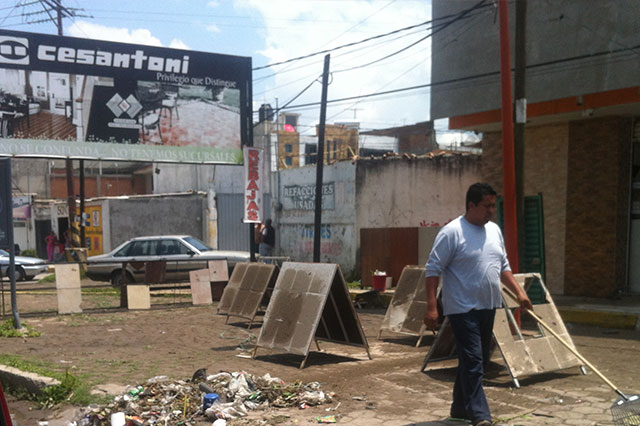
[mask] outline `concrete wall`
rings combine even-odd
[[[341,162],[330,165],[325,165],[323,175],[325,193],[323,201],[321,243],[321,261],[341,264],[342,272],[348,275],[354,270],[356,257],[355,192],[355,166],[350,162]],[[304,167],[281,171],[280,190],[283,208],[278,214],[277,238],[280,249],[280,255],[289,256],[298,261],[313,261],[314,224],[314,204],[308,202],[314,198],[311,186],[315,185],[316,167]]]
[[[401,158],[358,161],[356,177],[357,194],[356,202],[358,231],[361,228],[408,227],[427,226],[438,227],[464,213],[464,203],[466,191],[471,184],[481,180],[481,157],[473,155],[465,156],[456,155],[408,160]]]
[[[153,235],[182,234],[188,234],[200,239],[206,239],[205,230],[207,201],[206,196],[199,194],[184,196],[146,197],[123,199],[109,199],[108,219],[110,234],[110,244],[112,248],[133,237]],[[103,221],[107,221],[106,214]]]
[[[549,0],[527,2],[526,44],[527,64],[531,65],[582,55],[618,50],[640,44],[639,22],[640,10],[635,0],[598,1],[582,0]],[[526,92],[529,103],[637,86],[640,82],[640,56],[630,50],[624,52],[534,68],[527,71]],[[432,82],[439,82],[499,71],[499,22],[496,18],[497,10],[487,1],[487,6],[471,13],[477,15],[458,21],[433,35]],[[497,109],[500,105],[500,81],[497,75],[433,87],[431,91],[431,118],[435,119]],[[476,4],[476,0],[440,1],[432,3],[433,19],[459,12]],[[512,59],[515,36],[515,5],[509,3],[510,12]]]
[[[527,128],[526,135],[524,173],[525,177],[524,190],[525,195],[535,195],[539,193],[543,195],[546,261],[546,284],[551,294],[564,294],[565,264],[565,250],[567,215],[566,209],[567,201],[567,171],[569,136],[569,125],[564,123]],[[493,185],[499,194],[503,194],[503,174],[502,137],[501,133],[485,133],[482,144],[483,148],[483,179]]]

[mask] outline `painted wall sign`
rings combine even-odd
[[[189,163],[239,164],[243,161],[241,147],[249,141],[251,110],[251,58],[191,51],[4,30],[0,30],[0,154],[54,158],[61,157],[112,160],[129,160]]]
[[[283,208],[287,210],[315,210],[315,184],[310,184],[308,185],[290,185],[284,187],[283,196]],[[328,183],[324,183],[322,187],[322,209],[334,210],[335,206],[335,186],[333,181]]]
[[[244,223],[261,223],[263,219],[264,205],[264,187],[263,167],[264,159],[264,153],[263,149],[250,147],[244,147],[245,194],[244,201]]]

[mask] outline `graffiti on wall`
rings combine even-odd
[[[335,230],[331,224],[321,225],[320,251],[322,255],[339,256],[343,253],[343,244],[341,240],[335,237]],[[314,236],[315,234],[313,225],[302,225],[299,231],[300,243],[300,250],[306,254],[313,254]]]
[[[315,210],[315,200],[316,184],[310,184],[308,185],[288,185],[284,187],[283,196],[283,208],[286,210]],[[333,181],[322,185],[322,208],[325,209],[331,210],[335,208],[335,186]]]
[[[432,221],[428,221],[425,219],[421,221],[420,220],[419,226],[422,227],[442,227],[444,226],[453,220],[454,219],[449,219],[441,223]]]

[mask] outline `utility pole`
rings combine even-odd
[[[320,115],[320,119],[318,133],[318,144],[316,169],[315,203],[314,226],[314,241],[313,262],[320,262],[321,240],[321,218],[322,208],[323,176],[324,154],[324,144],[327,98],[330,56],[328,53],[324,59],[324,66],[322,82],[322,89]]]
[[[525,226],[524,219],[525,215],[524,196],[524,180],[525,176],[524,165],[525,150],[526,106],[525,86],[526,58],[526,24],[527,0],[519,0],[515,2],[516,10],[515,55],[514,93],[516,109],[515,115],[514,134],[516,202],[518,229],[518,250],[520,262],[523,262],[525,245]],[[522,271],[522,263],[519,270]]]
[[[518,231],[516,207],[515,162],[513,132],[513,109],[511,79],[511,60],[509,34],[509,21],[508,0],[499,0],[500,42],[502,111],[503,171],[504,214],[505,232],[505,242],[508,258],[514,273],[519,272],[518,242]]]

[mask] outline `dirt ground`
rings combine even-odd
[[[287,424],[313,424],[316,416],[331,414],[348,417],[350,413],[360,412],[373,402],[378,417],[402,420],[399,424],[446,417],[452,384],[455,377],[455,362],[444,362],[424,374],[419,371],[434,337],[424,337],[421,347],[415,348],[416,337],[385,333],[381,341],[376,339],[385,309],[357,311],[374,360],[369,360],[364,348],[320,342],[321,353],[313,346],[305,369],[298,369],[302,357],[259,348],[256,359],[248,359],[260,329],[260,320],[249,330],[245,320],[233,317],[225,325],[225,316],[216,315],[216,305],[194,307],[180,290],[152,297],[152,309],[147,311],[129,311],[118,308],[118,296],[99,293],[95,298],[83,293],[83,314],[59,315],[55,313],[55,292],[24,284],[18,300],[22,320],[43,333],[37,338],[0,338],[0,353],[19,355],[27,359],[41,361],[56,369],[87,377],[96,389],[114,389],[110,385],[135,385],[155,376],[167,375],[172,379],[189,379],[197,369],[206,368],[208,373],[242,371],[262,376],[267,373],[287,381],[321,382],[324,391],[335,392],[337,410],[328,412],[328,406],[252,413],[249,420],[236,421],[229,424],[246,424],[250,421]],[[521,379],[521,389],[515,389],[505,368],[498,359],[487,374],[488,393],[495,415],[504,419],[513,418],[509,424],[543,424],[523,421],[543,405],[564,404],[558,409],[571,410],[570,404],[582,402],[580,397],[614,401],[615,395],[594,375],[583,376],[575,369]],[[639,332],[567,325],[579,351],[622,389],[638,391],[640,338]],[[9,397],[9,407],[20,426],[39,424],[38,420],[49,420],[50,425],[72,415],[73,410],[67,406],[42,411],[35,404]],[[435,395],[438,402],[425,405],[425,401]],[[12,315],[5,302],[5,320]]]

